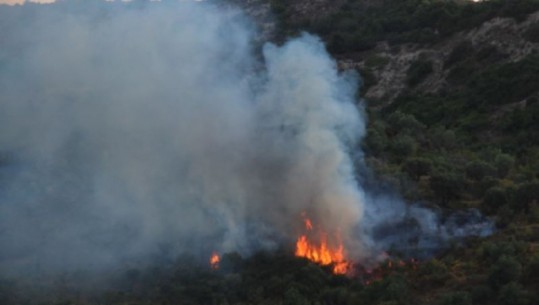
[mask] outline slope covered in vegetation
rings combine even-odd
[[[496,220],[497,232],[488,238],[472,239],[452,247],[434,258],[419,262],[401,261],[397,253],[390,253],[393,258],[372,269],[358,270],[354,278],[332,275],[329,269],[292,257],[289,252],[261,253],[245,259],[233,252],[223,255],[219,270],[212,270],[205,261],[186,257],[152,267],[135,267],[119,276],[116,286],[93,292],[74,285],[79,279],[77,274],[67,274],[49,289],[49,282],[40,287],[22,282],[0,281],[0,304],[323,304],[406,305],[411,304],[460,305],[482,304],[521,305],[539,305],[539,0],[496,0],[473,3],[468,1],[382,0],[302,1],[271,0],[271,4],[278,21],[277,41],[305,30],[320,35],[342,68],[357,69],[364,80],[360,94],[366,106],[369,119],[367,135],[360,147],[365,153],[366,166],[373,170],[370,183],[394,190],[411,202],[420,202],[447,211],[475,207]]]
[[[467,1],[422,1],[418,0],[398,1],[343,1],[340,6],[318,16],[297,17],[293,6],[287,6],[284,1],[274,0],[273,4],[282,21],[281,35],[290,35],[305,30],[320,34],[343,68],[356,68],[363,77],[362,95],[367,106],[370,120],[368,135],[363,144],[369,165],[376,169],[380,178],[398,188],[411,200],[424,199],[446,208],[478,207],[488,214],[497,215],[500,225],[518,220],[525,224],[538,221],[539,129],[538,121],[539,113],[539,46],[536,32],[539,24],[539,2],[534,0],[473,2]]]

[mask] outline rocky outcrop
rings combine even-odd
[[[439,43],[431,46],[418,44],[404,44],[391,46],[386,42],[381,42],[372,50],[359,54],[344,55],[338,62],[341,69],[356,69],[372,75],[375,83],[365,93],[366,99],[373,102],[380,101],[381,106],[390,103],[406,89],[410,89],[406,82],[408,70],[413,63],[418,60],[428,61],[432,63],[432,72],[412,90],[424,92],[436,92],[448,84],[448,76],[456,66],[447,64],[453,51],[460,45],[469,44],[471,47],[470,52],[479,52],[483,49],[498,53],[496,61],[500,63],[520,60],[526,56],[535,52],[539,52],[539,43],[530,41],[525,38],[525,34],[528,29],[539,21],[539,12],[536,12],[520,23],[511,18],[494,18],[471,30],[458,33]],[[488,62],[484,62],[483,68],[487,68]],[[479,53],[475,56],[483,56]]]

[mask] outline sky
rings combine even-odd
[[[57,0],[27,0],[29,1],[23,0],[0,0],[0,4],[15,5],[21,5],[25,3],[25,2],[38,3],[46,4],[51,3],[53,3]],[[474,2],[479,2],[483,0],[481,0],[471,0]],[[120,0],[124,2],[128,2],[131,0]],[[108,1],[115,1],[113,0],[105,0]],[[150,0],[153,1],[160,1],[158,0]]]
[[[14,5],[21,5],[27,2],[33,3],[48,4],[56,2],[56,0],[0,0],[0,6],[1,4]],[[120,0],[124,2],[128,2],[131,0]],[[115,0],[104,0],[107,1],[112,2]],[[149,0],[152,1],[159,1],[157,0]]]
[[[21,5],[25,3],[27,1],[25,0],[0,0],[0,4],[17,5],[17,4]],[[28,2],[36,3],[40,3],[44,4],[51,3],[55,2],[55,0],[29,0]]]

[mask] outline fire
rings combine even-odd
[[[333,265],[333,272],[336,274],[346,274],[349,270],[351,266],[350,262],[346,259],[344,247],[343,246],[339,234],[334,235],[337,242],[337,246],[332,246],[332,244],[328,243],[328,235],[325,231],[318,230],[318,232],[313,233],[313,228],[312,221],[307,217],[305,213],[302,213],[306,231],[306,234],[301,235],[297,240],[295,254],[298,257],[303,257],[321,265]],[[313,236],[314,234],[318,235],[319,242],[317,243],[309,240],[309,236]]]
[[[218,269],[219,267],[220,257],[218,253],[214,252],[213,252],[210,258],[210,265],[212,269]]]

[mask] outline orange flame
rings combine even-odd
[[[295,255],[298,257],[303,257],[321,265],[333,265],[333,272],[336,274],[346,274],[352,265],[347,261],[342,243],[338,234],[335,234],[338,244],[335,248],[328,244],[327,239],[327,233],[320,231],[319,236],[319,244],[310,241],[307,234],[302,235],[297,239]],[[313,229],[312,221],[308,218],[307,218],[305,213],[302,213],[306,231],[312,231]]]
[[[219,268],[220,257],[218,253],[217,252],[213,252],[210,258],[210,265],[213,270],[214,268],[214,270]]]

